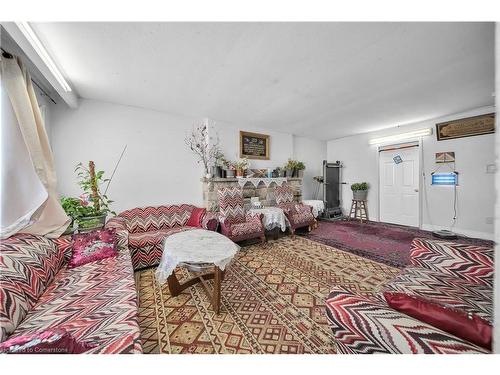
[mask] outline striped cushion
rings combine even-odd
[[[293,192],[291,188],[287,185],[283,185],[281,186],[277,186],[274,193],[275,195],[276,204],[280,206],[289,203],[293,202]]]
[[[226,188],[218,190],[218,194],[219,206],[220,212],[226,223],[240,223],[245,221],[244,201],[243,198],[242,189],[237,187],[233,188]]]
[[[474,245],[424,239],[417,238],[413,240],[411,247],[410,261],[412,265],[429,269],[445,274],[467,280],[470,282],[483,284],[492,288],[493,284],[493,249]]]
[[[30,309],[35,305],[48,286],[53,280],[64,264],[64,253],[50,239],[40,236],[25,234],[18,234],[0,242],[0,341],[4,341],[16,328],[25,317]]]
[[[122,212],[117,216],[124,218],[128,231],[132,233],[153,231],[155,230],[166,229],[178,226],[184,226],[187,222],[195,206],[186,204],[181,205],[155,206],[136,208]]]
[[[429,353],[449,354],[458,353],[490,353],[484,349],[404,314],[398,312],[383,304],[354,294],[346,290],[336,289],[329,296],[326,301],[327,317],[330,322],[338,352],[346,354],[387,353],[404,353],[408,354]]]

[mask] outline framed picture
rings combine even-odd
[[[440,123],[436,124],[436,135],[438,141],[487,134],[495,133],[495,113],[488,114]]]
[[[250,132],[240,131],[240,158],[242,158],[268,160],[270,159],[270,136],[268,135]]]

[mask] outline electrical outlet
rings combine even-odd
[[[494,218],[492,217],[486,217],[485,219],[485,223],[488,224],[493,224],[494,222]]]

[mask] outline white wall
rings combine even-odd
[[[326,160],[327,150],[326,142],[303,137],[294,136],[294,159],[296,159],[304,162],[306,167],[303,180],[303,199],[314,199],[313,195],[315,194],[317,186],[313,179],[314,176],[323,175],[322,166],[323,160]],[[320,194],[320,199],[322,199]]]
[[[456,169],[459,173],[458,200],[458,217],[453,230],[466,235],[489,239],[493,239],[493,222],[495,197],[494,174],[486,174],[486,164],[495,164],[495,155],[494,134],[455,139],[437,142],[435,134],[423,138],[423,169],[426,179],[422,193],[422,228],[430,230],[445,228],[451,229],[453,214],[453,188],[448,186],[432,186],[430,173],[437,168],[434,162],[435,152],[454,151],[456,156]],[[435,128],[435,124],[443,121],[494,112],[494,107],[483,107],[474,110],[404,126],[328,141],[327,146],[328,161],[340,160],[344,163],[343,180],[349,184],[357,182],[367,181],[371,186],[368,196],[369,219],[378,220],[378,153],[377,146],[367,144],[371,138],[424,128]],[[352,194],[349,185],[343,185],[343,206],[347,213],[350,206]]]
[[[500,353],[500,272],[498,271],[500,268],[500,257],[498,256],[500,243],[500,203],[498,199],[496,199],[495,212],[495,239],[496,243],[495,250],[495,259],[494,300],[494,326],[493,349],[496,354]],[[497,72],[495,85],[497,94],[500,93],[500,74],[498,74],[500,66],[500,24],[496,23],[495,28],[496,42],[496,68]],[[500,134],[497,130],[495,139],[496,153],[496,160],[498,163],[500,150]],[[495,183],[496,187],[496,195],[498,195],[498,191],[500,188],[500,173],[496,173]],[[498,116],[496,118],[496,129],[499,129],[500,123]],[[498,94],[496,96],[497,107],[498,105]]]
[[[136,206],[176,203],[185,203],[202,204],[202,195],[200,179],[203,174],[203,167],[196,163],[195,156],[185,147],[184,138],[201,119],[190,118],[134,107],[83,99],[78,109],[74,110],[63,105],[53,106],[51,113],[51,123],[54,153],[60,193],[67,195],[78,195],[82,192],[76,184],[74,168],[77,163],[94,160],[98,169],[105,170],[109,177],[124,146],[127,145],[127,151],[116,173],[108,194],[115,202],[112,208],[118,212]],[[251,160],[251,168],[263,168],[281,166],[294,154],[294,140],[291,134],[279,133],[251,127],[239,128],[230,124],[215,122],[221,147],[227,158],[233,160],[239,157],[239,130],[265,133],[271,136],[271,160]],[[326,157],[326,142],[323,155],[315,149],[311,157],[307,157],[306,149],[300,148],[299,156],[303,156],[306,164],[317,165]],[[311,161],[318,155],[318,163]],[[300,140],[300,145],[307,140]]]

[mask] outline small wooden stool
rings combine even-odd
[[[351,209],[350,212],[349,219],[359,219],[362,224],[363,220],[368,221],[368,215],[366,205],[366,200],[360,200],[352,199]],[[358,215],[358,211],[359,213],[359,218]]]

